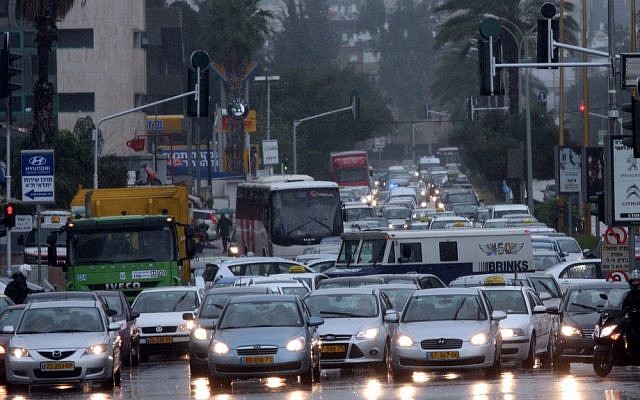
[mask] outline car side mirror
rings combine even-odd
[[[496,310],[492,312],[491,318],[492,320],[497,321],[503,320],[507,318],[507,316],[506,312],[498,310]]]
[[[385,315],[384,317],[384,321],[387,322],[391,323],[395,323],[399,322],[399,316],[397,312],[393,310],[389,310]],[[388,312],[391,311],[393,312]]]
[[[548,306],[550,307],[546,307],[545,311],[549,314],[554,314],[554,315],[559,313],[559,310],[557,306]]]
[[[320,326],[320,325],[324,324],[324,319],[319,317],[317,317],[311,316],[313,317],[309,317],[308,324],[310,326]]]
[[[132,311],[130,314],[130,320],[132,320],[137,319],[140,315],[140,313],[136,311]]]
[[[122,328],[121,327],[120,323],[116,322],[110,322],[108,330],[111,331],[118,331]]]
[[[542,305],[536,305],[533,310],[533,313],[536,314],[542,314],[546,313],[546,307]]]
[[[11,334],[14,333],[15,329],[14,326],[10,325],[7,325],[3,327],[2,332],[3,333]]]
[[[186,312],[182,314],[182,319],[186,321],[193,321],[195,318],[193,313],[191,312]]]

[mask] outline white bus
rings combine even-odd
[[[245,255],[250,252],[257,256],[275,256],[292,258],[303,253],[306,247],[317,245],[323,238],[340,236],[343,230],[342,216],[338,185],[334,182],[312,180],[305,176],[294,175],[277,177],[271,176],[261,180],[239,184],[237,188],[236,221],[236,238],[240,253]]]
[[[447,284],[459,276],[488,273],[513,272],[535,272],[530,233],[524,229],[479,229],[471,228],[456,230],[376,231],[351,232],[342,234],[342,245],[335,267],[324,272],[330,277],[378,274],[427,273],[436,275]]]

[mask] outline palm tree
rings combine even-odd
[[[264,44],[266,36],[270,31],[268,24],[272,14],[257,7],[260,0],[206,0],[202,5],[202,11],[201,30],[204,35],[204,39],[214,63],[224,67],[225,87],[228,99],[235,98],[244,98],[246,71],[255,54]],[[232,121],[225,151],[226,171],[244,171],[244,160],[249,154],[245,154],[244,143],[244,130],[242,121]]]
[[[537,24],[537,19],[541,18],[540,11],[542,5],[547,0],[499,0],[485,1],[447,0],[435,10],[447,19],[439,26],[435,41],[436,49],[455,47],[462,51],[461,56],[465,55],[470,51],[469,40],[478,37],[478,31],[480,23],[491,16],[497,17],[499,20],[510,21],[501,23],[502,28],[501,37],[503,44],[504,62],[517,62],[518,58],[516,40],[521,40],[518,30],[512,26],[516,25],[521,32],[528,32]],[[512,112],[518,112],[518,69],[508,69],[508,94]],[[565,4],[565,34],[564,41],[570,43],[576,43],[577,22],[568,14],[573,10],[573,4],[567,0]],[[513,31],[515,38],[508,32]]]
[[[53,44],[57,39],[57,31],[56,22],[66,16],[73,7],[75,0],[18,0],[16,4],[16,14],[28,21],[34,23],[36,30],[35,40],[37,45],[38,65],[38,77],[33,86],[34,98],[33,123],[31,134],[32,145],[38,148],[51,148],[55,122],[53,111],[53,98],[55,91],[52,83],[48,81],[50,53]],[[81,5],[85,4],[86,0],[81,0]]]

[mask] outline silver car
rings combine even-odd
[[[196,376],[202,373],[206,374],[207,370],[207,353],[212,332],[215,324],[221,314],[225,304],[231,297],[247,295],[266,294],[271,294],[278,293],[273,288],[265,286],[245,286],[235,287],[230,287],[214,288],[207,291],[204,297],[196,316],[191,312],[183,313],[183,320],[187,321],[192,320],[194,324],[189,337],[189,360],[191,376]]]
[[[394,380],[398,382],[410,380],[414,371],[458,369],[484,369],[490,378],[498,375],[501,365],[500,358],[502,342],[498,321],[506,318],[506,313],[502,311],[491,311],[483,296],[478,288],[443,288],[418,290],[409,299],[402,312],[397,330],[392,341],[392,363],[391,370]],[[388,322],[398,321],[397,316],[391,314],[384,317]]]
[[[119,323],[110,322],[101,304],[96,301],[83,300],[44,302],[28,304],[16,327],[4,327],[5,332],[15,331],[14,336],[10,339],[6,361],[6,377],[10,389],[17,390],[31,384],[43,384],[97,382],[107,389],[120,384],[121,374],[120,356]]]
[[[303,300],[309,309],[312,315],[324,318],[325,322],[319,329],[321,340],[321,363],[324,368],[343,368],[373,366],[381,372],[386,372],[390,353],[390,339],[396,324],[385,322],[384,317],[387,312],[395,312],[389,299],[376,288],[361,287],[353,288],[319,289],[310,293]]]
[[[310,316],[299,298],[294,295],[246,295],[229,299],[215,327],[208,350],[209,385],[211,390],[229,389],[232,379],[298,376],[303,385],[308,386],[320,380],[320,347],[317,329],[324,321],[320,318]]]

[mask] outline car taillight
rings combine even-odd
[[[217,223],[217,220],[214,213],[211,213],[210,216],[210,218],[213,223]]]

